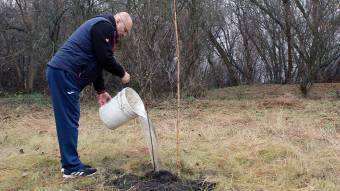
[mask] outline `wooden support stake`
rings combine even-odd
[[[180,151],[179,144],[180,146],[179,135],[179,128],[180,118],[179,120],[180,114],[180,58],[179,39],[177,23],[176,3],[176,0],[173,0],[173,11],[174,25],[176,37],[176,53],[177,71],[177,113],[176,132],[176,148],[177,152],[176,157],[177,169],[179,173],[180,171]]]

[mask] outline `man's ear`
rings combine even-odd
[[[122,22],[121,17],[119,15],[117,18],[117,24],[121,22]]]

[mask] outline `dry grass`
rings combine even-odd
[[[186,99],[183,103],[181,111],[181,167],[180,176],[193,179],[200,178],[219,183],[216,190],[300,190],[340,190],[340,101],[336,99],[336,90],[340,88],[340,84],[317,84],[309,99],[305,99],[298,95],[298,86],[278,86],[274,85],[256,86],[243,86],[211,91],[205,99]],[[97,107],[83,105],[82,109],[79,136],[78,150],[82,161],[99,168],[100,174],[94,177],[71,180],[65,180],[61,177],[53,116],[48,106],[1,104],[0,115],[0,190],[107,190],[114,189],[103,186],[106,180],[116,178],[109,173],[118,168],[127,173],[142,174],[151,167],[145,139],[137,121],[133,120],[114,131],[107,130],[98,119]],[[149,111],[157,131],[162,167],[173,172],[177,172],[176,166],[175,105],[172,101],[160,103]]]

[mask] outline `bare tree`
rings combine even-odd
[[[305,5],[299,0],[294,0],[296,6],[299,12],[295,12],[296,16],[294,21],[290,20],[294,17],[287,17],[286,24],[286,28],[282,21],[270,8],[269,1],[263,0],[263,3],[256,0],[249,0],[255,5],[261,9],[265,13],[274,21],[279,25],[282,30],[286,30],[286,35],[289,43],[290,41],[299,55],[296,56],[300,59],[299,70],[299,76],[301,79],[301,91],[306,95],[314,81],[317,73],[320,69],[327,66],[339,58],[339,42],[335,40],[336,29],[339,25],[337,21],[339,20],[339,13],[336,9],[336,2],[333,0],[320,1],[316,0],[305,1]],[[287,26],[289,22],[292,28],[293,28],[296,35],[297,43],[295,41],[291,42],[289,36],[289,30]],[[289,10],[287,1],[285,11]],[[288,60],[293,59],[289,57]]]
[[[246,0],[242,1],[232,0],[179,0],[177,5],[181,53],[181,85],[184,95],[191,96],[202,96],[208,87],[220,87],[243,84],[264,83],[300,83],[302,92],[307,93],[314,82],[323,81],[334,81],[339,78],[340,35],[339,31],[340,15],[337,0]],[[116,47],[115,55],[122,64],[134,77],[130,85],[146,95],[153,96],[164,94],[174,95],[176,75],[175,66],[176,60],[175,51],[175,42],[172,18],[172,3],[168,1],[108,0],[57,0],[53,1],[35,0],[9,0],[0,2],[0,91],[7,90],[27,92],[46,90],[46,84],[44,72],[46,64],[62,44],[77,27],[86,20],[96,15],[121,11],[129,11],[133,17],[134,25],[130,38],[120,40],[121,44]],[[105,81],[115,84],[115,79],[106,75]],[[92,90],[86,90],[85,94],[93,94]]]

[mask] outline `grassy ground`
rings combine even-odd
[[[335,90],[340,90],[340,84],[316,84],[309,98],[305,99],[300,96],[297,86],[263,85],[235,87],[210,91],[207,97],[198,100],[190,98],[184,99],[181,110],[180,155],[181,162],[180,177],[194,179],[202,178],[218,184],[215,190],[323,190],[340,190],[340,102]],[[116,170],[141,175],[151,167],[143,132],[136,119],[113,131],[106,129],[99,120],[97,107],[82,105],[78,149],[82,161],[99,168],[99,174],[93,177],[70,180],[64,180],[61,176],[59,162],[59,154],[54,124],[53,114],[49,105],[37,103],[40,99],[24,104],[12,103],[13,100],[2,98],[0,105],[0,190],[110,190],[115,188],[107,186],[106,182],[116,178],[111,172]],[[176,103],[170,100],[158,103],[149,111],[157,131],[162,168],[178,173],[176,166]]]

